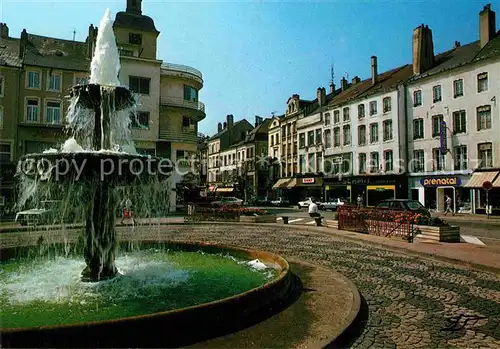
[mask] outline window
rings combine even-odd
[[[129,33],[129,42],[130,44],[141,45],[142,43],[142,36],[141,34],[133,33]]]
[[[326,126],[330,125],[331,121],[329,112],[328,114],[327,112],[324,117],[324,125]]]
[[[315,136],[314,131],[309,131],[307,137],[308,135],[308,141],[307,146],[313,146],[315,143]]]
[[[340,122],[340,112],[339,110],[335,110],[334,113],[334,124],[336,124]]]
[[[130,50],[123,49],[119,49],[119,52],[120,56],[126,56],[130,57],[134,56],[134,51]]]
[[[340,127],[335,127],[334,130],[334,137],[333,135],[334,141],[334,147],[336,147],[340,146]]]
[[[3,143],[1,144],[0,145],[0,163],[5,164],[10,162],[11,160],[11,146],[12,145]]]
[[[488,91],[488,73],[485,72],[477,75],[477,92],[479,93],[483,92]]]
[[[350,125],[344,125],[343,127],[344,141],[343,145],[350,145],[351,143],[351,138]]]
[[[457,111],[453,112],[453,133],[455,134],[466,133],[466,111],[464,110],[459,110],[461,111]]]
[[[149,112],[145,111],[137,111],[136,113],[132,113],[130,114],[131,120],[131,127],[134,128],[138,128],[142,129],[145,128],[149,128]]]
[[[4,129],[3,128],[3,121],[4,117],[3,110],[3,106],[0,106],[0,130]]]
[[[370,171],[371,173],[375,173],[379,171],[379,153],[377,152],[374,152],[370,153]]]
[[[322,129],[316,129],[315,131],[316,135],[315,136],[316,140],[316,144],[322,144]]]
[[[441,153],[441,149],[439,148],[433,148],[432,153],[433,151],[433,158],[434,170],[437,171],[444,170],[445,166],[445,159],[444,154]]]
[[[423,139],[424,137],[424,121],[421,117],[420,119],[415,119],[413,122],[413,138],[414,140],[419,139]]]
[[[330,148],[332,146],[331,131],[332,130],[328,129],[324,131],[325,144],[325,148]]]
[[[364,153],[360,153],[358,158],[359,164],[359,173],[366,173],[366,154]]]
[[[55,101],[47,101],[46,104],[46,109],[45,122],[53,124],[57,124],[61,123],[61,102]]]
[[[359,104],[358,107],[358,118],[360,119],[365,117],[365,105],[363,104]]]
[[[27,99],[26,116],[26,121],[33,122],[38,122],[39,112],[39,100],[37,99]]]
[[[459,146],[454,147],[454,170],[465,170],[468,168],[467,159],[467,146],[463,145]]]
[[[27,86],[28,88],[39,89],[40,87],[40,72],[30,71],[28,73],[27,82]]]
[[[385,97],[383,100],[383,112],[385,113],[391,111],[391,97]]]
[[[270,146],[274,146],[274,135],[271,135],[270,138]]]
[[[183,116],[182,121],[182,127],[190,127],[192,123],[190,118],[185,116]]]
[[[490,104],[485,106],[481,106],[477,108],[477,130],[480,131],[482,130],[491,129],[492,125],[491,124],[492,120],[491,119],[491,108]]]
[[[316,164],[315,171],[316,173],[324,171],[323,170],[323,159],[322,154],[323,153],[320,152],[316,153]]]
[[[416,172],[424,172],[425,168],[424,170],[425,159],[424,150],[420,150],[422,149],[418,150],[414,150],[413,155],[413,171]]]
[[[373,143],[378,142],[379,139],[378,134],[378,123],[374,123],[370,124],[370,143]]]
[[[377,113],[377,102],[375,101],[373,101],[369,103],[370,112],[370,116],[378,114]]]
[[[184,100],[188,101],[197,102],[198,100],[198,91],[194,88],[190,86],[186,85],[184,85]]]
[[[389,172],[393,171],[393,151],[391,150],[387,151],[385,151],[384,154],[385,172]]]
[[[422,92],[421,90],[417,90],[413,92],[413,106],[416,107],[421,106],[422,104]]]
[[[302,173],[306,173],[306,160],[304,155],[299,155],[299,172]]]
[[[0,97],[3,97],[4,95],[4,87],[5,81],[3,76],[0,76]]]
[[[88,83],[88,78],[86,77],[80,76],[76,76],[75,79],[75,85],[87,85]]]
[[[148,78],[141,77],[129,76],[129,86],[131,91],[135,93],[146,95],[149,95],[150,91],[150,79]]]
[[[454,80],[453,82],[454,98],[460,97],[464,95],[464,90],[463,79],[457,79],[459,80]]]
[[[301,148],[305,147],[306,143],[305,142],[305,133],[300,133],[299,136],[299,147]]]
[[[481,143],[483,144],[478,144],[478,148],[479,166],[481,168],[489,167],[493,167],[493,164],[492,143]]]
[[[343,121],[346,122],[350,121],[350,111],[349,107],[345,107],[344,109],[343,107]]]
[[[440,135],[441,123],[444,120],[443,115],[436,115],[432,117],[432,137],[436,137]]]
[[[433,101],[434,103],[442,101],[442,94],[441,85],[437,85],[433,87]]]
[[[49,74],[48,79],[48,85],[47,89],[50,91],[61,91],[61,75],[59,74]]]
[[[358,145],[362,146],[365,145],[366,145],[366,126],[364,125],[360,125],[358,128]]]
[[[383,139],[384,141],[388,141],[393,139],[392,120],[387,120],[383,122]]]

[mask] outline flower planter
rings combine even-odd
[[[251,216],[247,216],[241,215],[239,218],[240,223],[241,222],[254,223],[276,223],[276,215],[267,215]]]
[[[414,225],[414,229],[418,230],[418,235],[416,235],[416,239],[418,240],[444,242],[460,242],[460,228],[457,226],[445,226],[439,227],[418,225]]]

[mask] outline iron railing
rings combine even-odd
[[[174,71],[184,73],[188,73],[193,75],[197,77],[202,80],[203,80],[203,78],[202,73],[198,70],[192,67],[184,65],[179,64],[167,63],[162,63],[161,65],[161,69],[166,70]]]
[[[167,106],[177,106],[200,111],[204,113],[205,111],[205,104],[199,101],[195,101],[185,100],[184,98],[178,97],[167,96],[165,97],[161,97],[160,100],[160,105]]]

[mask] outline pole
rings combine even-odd
[[[489,219],[489,190],[486,190],[486,205],[487,219]]]

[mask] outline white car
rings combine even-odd
[[[325,202],[319,204],[319,209],[323,211],[330,210],[334,211],[336,210],[338,206],[344,205],[344,202],[340,199],[339,198]]]
[[[298,202],[298,208],[300,209],[304,208],[308,208],[312,201],[312,198],[310,197],[309,196],[306,200]],[[318,202],[315,203],[319,206],[321,204]]]
[[[240,199],[235,197],[224,197],[219,200],[215,201],[214,201],[210,204],[214,207],[233,206],[242,206],[243,204],[243,200]]]
[[[41,201],[39,208],[25,210],[21,211],[16,214],[15,221],[23,225],[29,225],[34,224],[34,225],[50,223],[53,219],[56,213],[56,208],[60,201],[49,200]]]
[[[272,200],[270,201],[271,205],[276,206],[285,206],[289,205],[289,201],[281,197],[275,200]]]

